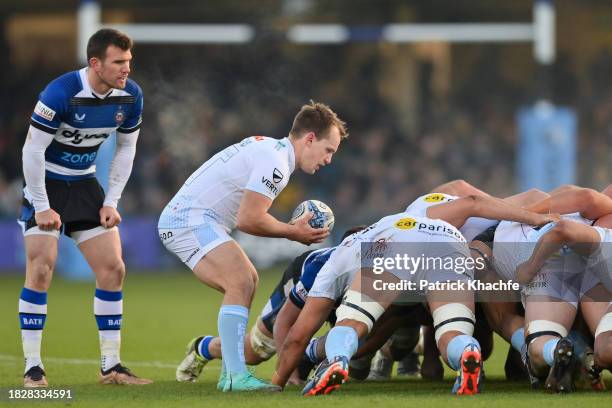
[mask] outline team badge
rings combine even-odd
[[[117,111],[115,115],[115,120],[117,124],[119,124],[123,122],[124,118],[124,113],[121,111]]]

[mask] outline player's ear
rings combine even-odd
[[[316,136],[314,132],[308,132],[305,136],[306,143],[310,145],[311,144],[316,141]]]

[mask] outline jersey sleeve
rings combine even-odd
[[[255,150],[252,159],[254,163],[250,177],[246,184],[245,189],[259,193],[273,200],[277,197],[287,184],[290,176],[287,162],[282,161],[278,154],[261,149],[262,150]]]
[[[313,285],[317,275],[328,258],[322,258],[315,255],[313,256],[309,256],[305,261],[303,265],[303,270],[300,279],[290,292],[289,297],[294,305],[301,309],[304,307],[308,294]]]
[[[117,130],[117,132],[124,133],[131,133],[139,129],[142,123],[143,101],[143,94],[141,89],[137,86],[137,91],[136,100],[131,110],[129,115],[126,119]]]
[[[32,114],[31,119],[31,125],[36,128],[47,133],[54,134],[57,130],[62,122],[66,111],[66,95],[58,82],[52,82],[39,94],[39,98]]]

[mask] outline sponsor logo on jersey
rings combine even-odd
[[[265,140],[265,137],[263,136],[254,136],[255,140],[257,141],[261,141]]]
[[[279,191],[277,186],[269,179],[264,176],[262,176],[262,182],[275,196],[277,195]]]
[[[450,225],[429,223],[425,222],[419,222],[412,218],[402,218],[395,223],[395,225],[398,229],[407,230],[412,229],[416,227],[418,232],[425,232],[431,234],[437,234],[442,233],[456,238],[463,242],[466,239],[459,232]]]
[[[281,171],[276,168],[274,168],[273,173],[273,178],[272,178],[274,183],[280,183],[283,179],[284,176]]]
[[[84,164],[92,163],[96,160],[97,152],[79,154],[67,152],[62,152],[61,160],[67,163],[77,164],[81,164],[86,163]]]
[[[75,121],[79,122],[83,122],[85,118],[86,114],[84,113],[81,115],[80,115],[77,113],[74,114],[75,118]]]
[[[38,102],[35,107],[34,112],[38,115],[49,121],[52,121],[56,113],[54,110],[47,106],[41,101],[38,101]]]
[[[416,220],[412,218],[402,218],[395,223],[395,227],[399,228],[397,229],[408,230],[414,228],[417,224]]]
[[[433,193],[435,194],[430,194],[424,197],[424,201],[427,202],[434,202],[438,203],[446,201],[452,201],[452,200],[443,194],[437,193]]]
[[[109,137],[109,133],[91,134],[81,134],[79,129],[72,130],[67,129],[62,132],[62,136],[68,139],[73,139],[70,143],[76,144],[80,144],[83,140],[95,138],[96,139],[105,139]]]
[[[384,256],[384,255],[387,250],[388,246],[388,238],[381,238],[376,241],[368,244],[367,245],[367,250],[362,254],[362,259],[373,259]]]

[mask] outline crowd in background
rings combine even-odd
[[[418,125],[410,132],[398,125],[401,121],[391,103],[380,95],[375,84],[382,62],[374,56],[358,65],[351,64],[350,55],[337,47],[318,47],[299,51],[279,45],[274,47],[257,45],[247,47],[161,48],[146,46],[136,49],[132,76],[144,89],[145,101],[143,125],[132,175],[120,203],[123,215],[157,215],[191,172],[218,150],[249,135],[266,135],[279,138],[287,135],[293,117],[301,105],[311,98],[330,104],[349,125],[350,137],[342,145],[331,166],[324,168],[314,177],[296,173],[273,209],[281,217],[286,217],[301,199],[316,198],[326,202],[333,208],[340,226],[368,223],[383,215],[401,210],[415,197],[448,180],[461,178],[491,193],[502,196],[515,193],[516,114],[519,107],[534,101],[533,82],[516,83],[503,78],[495,67],[501,62],[488,55],[461,83],[453,84],[449,93],[443,100],[427,92],[421,92]],[[569,58],[561,56],[549,74],[553,102],[576,109],[579,121],[578,183],[599,188],[608,184],[612,163],[612,64],[612,54],[604,49],[591,63],[587,75],[576,76]],[[30,115],[39,93],[49,81],[63,72],[47,69],[42,54],[39,63],[17,73],[1,66],[0,107],[0,216],[11,219],[18,213],[22,187],[21,151]]]

